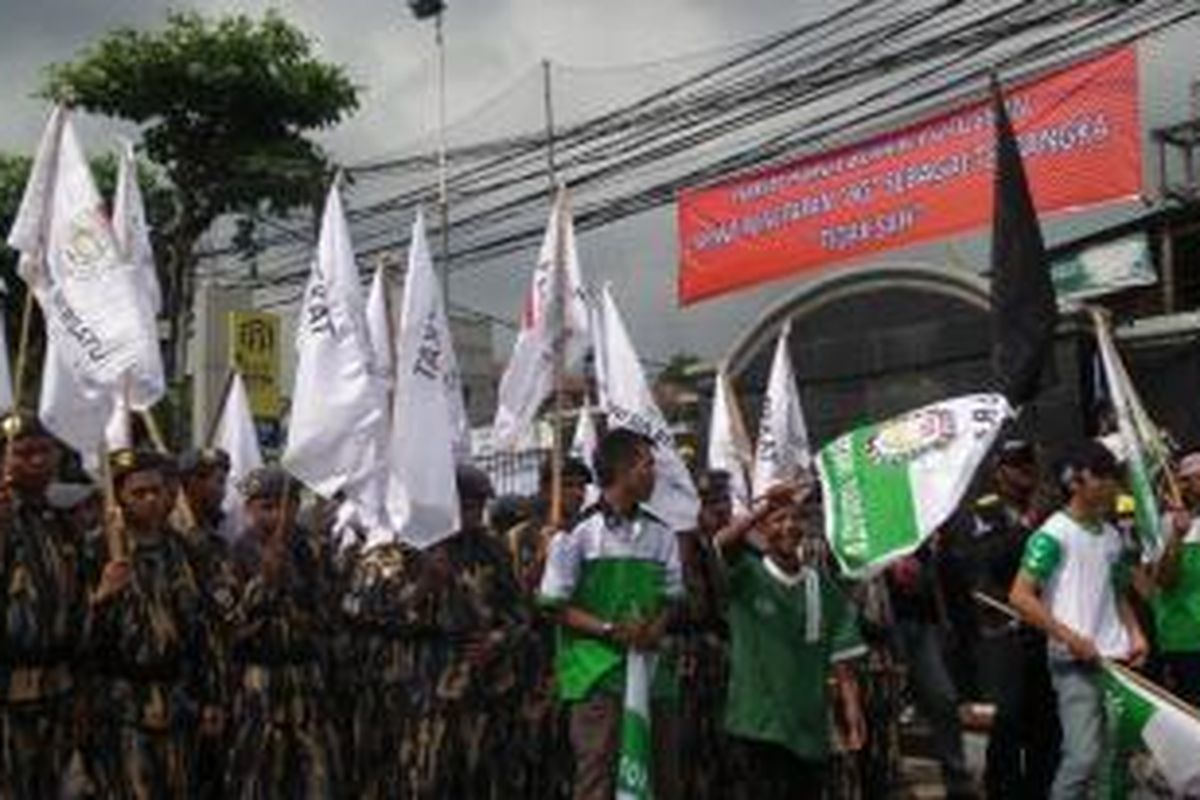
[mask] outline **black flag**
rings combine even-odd
[[[996,134],[996,151],[991,269],[992,343],[992,369],[995,383],[1014,409],[1036,396],[1040,374],[1051,349],[1057,314],[1057,306],[1044,244],[1017,143],[998,82],[993,77],[992,86]]]

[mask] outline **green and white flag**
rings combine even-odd
[[[1152,689],[1147,681],[1120,667],[1106,665],[1102,673],[1110,750],[1119,758],[1131,750],[1143,747],[1148,750],[1175,796],[1200,797],[1200,718],[1195,711],[1156,687]]]
[[[1166,462],[1166,452],[1161,436],[1145,411],[1114,344],[1108,324],[1098,312],[1093,311],[1098,346],[1105,380],[1116,417],[1122,452],[1129,474],[1130,489],[1135,501],[1135,524],[1142,542],[1144,559],[1149,561],[1157,558],[1163,547],[1163,536],[1158,501],[1154,486],[1156,478]]]
[[[956,509],[1007,418],[1014,413],[1003,396],[996,394],[973,394],[935,403],[880,423],[871,424],[844,434],[825,446],[818,455],[818,470],[825,500],[825,535],[844,573],[855,578],[871,576],[895,560],[915,551]]]
[[[630,650],[626,657],[626,683],[620,739],[616,800],[649,800],[653,797],[651,781],[651,728],[649,702],[650,688],[657,660],[656,656],[643,652]]]

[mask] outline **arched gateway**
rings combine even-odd
[[[990,319],[987,281],[961,268],[922,262],[893,262],[835,271],[805,283],[759,317],[728,350],[725,363],[742,395],[746,410],[756,416],[778,333],[785,322],[791,320],[790,347],[810,434],[816,445],[862,422],[881,419],[938,399],[986,389],[989,377]],[[1061,327],[1054,357],[1044,379],[1044,392],[1025,424],[1036,424],[1040,433],[1056,439],[1081,433],[1081,398],[1089,393],[1081,384],[1081,343],[1072,324]]]

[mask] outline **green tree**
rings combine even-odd
[[[48,98],[90,111],[140,124],[145,155],[160,168],[171,190],[173,206],[169,216],[157,229],[156,250],[163,280],[164,312],[170,316],[173,348],[167,359],[176,381],[181,379],[187,317],[191,310],[198,240],[221,217],[234,214],[244,220],[263,214],[284,214],[297,207],[317,205],[332,171],[324,150],[308,138],[308,133],[335,125],[358,107],[357,90],[341,66],[324,63],[315,56],[310,38],[272,11],[258,21],[242,15],[211,20],[194,13],[172,14],[162,30],[142,31],[126,28],[113,31],[82,52],[76,60],[50,67],[44,93]]]

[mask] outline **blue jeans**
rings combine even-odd
[[[1055,777],[1051,793],[1052,800],[1070,800],[1089,797],[1099,782],[1105,735],[1103,693],[1100,685],[1098,668],[1059,658],[1051,658],[1049,662],[1052,681],[1057,698],[1058,713],[1062,731],[1061,759]]]
[[[900,619],[894,625],[895,644],[907,668],[908,677],[919,713],[930,723],[932,730],[932,744],[941,767],[948,795],[953,797],[974,795],[973,779],[965,764],[961,725],[958,713],[958,695],[946,665],[939,628],[934,624],[921,621]]]

